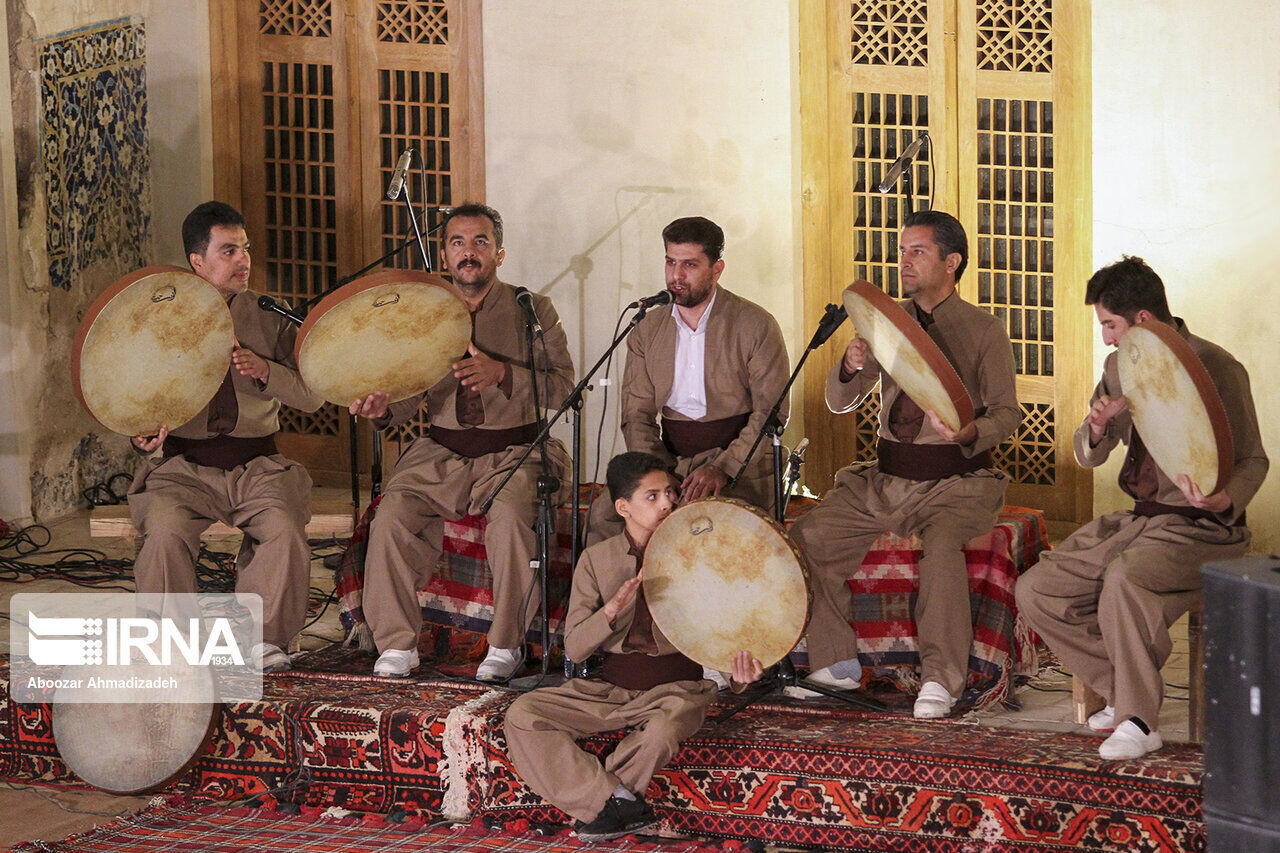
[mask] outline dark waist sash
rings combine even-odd
[[[679,652],[665,655],[652,655],[636,652],[625,653],[605,653],[602,676],[607,682],[629,690],[647,690],[658,685],[683,680],[702,680],[703,667]]]
[[[881,438],[878,443],[879,470],[883,473],[918,481],[937,480],[952,476],[970,473],[993,466],[991,451],[985,451],[972,457],[965,457],[957,444],[930,445],[901,443]]]
[[[217,436],[207,439],[192,439],[169,435],[165,439],[162,450],[164,457],[181,456],[194,464],[228,470],[244,465],[257,457],[278,454],[274,434],[260,437],[234,437],[226,435]]]
[[[1147,501],[1142,500],[1136,501],[1133,511],[1135,515],[1145,517],[1152,517],[1165,514],[1173,514],[1182,516],[1192,520],[1199,520],[1203,519],[1216,520],[1216,514],[1208,510],[1190,506],[1171,505],[1155,501]],[[1243,514],[1238,524],[1245,525],[1245,520]]]
[[[749,421],[750,412],[709,421],[695,421],[661,418],[662,438],[664,446],[677,457],[691,457],[713,448],[725,449],[738,436]]]
[[[474,458],[504,451],[511,446],[531,443],[537,438],[538,432],[536,424],[531,423],[506,429],[476,429],[456,430],[430,425],[428,429],[429,437],[442,446],[463,457]]]

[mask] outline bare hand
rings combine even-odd
[[[926,415],[933,429],[945,439],[963,445],[970,445],[977,439],[977,429],[976,422],[971,421],[958,431],[952,429],[940,419],[934,410],[926,410]]]
[[[269,380],[270,364],[255,353],[248,349],[241,346],[238,340],[233,338],[234,348],[232,354],[232,363],[239,373],[257,380],[264,384]]]
[[[616,619],[621,610],[633,601],[642,582],[642,570],[633,578],[625,582],[602,608],[608,621],[612,624]]]
[[[852,374],[863,368],[868,347],[866,341],[860,337],[854,337],[847,347],[843,356],[842,367],[846,373]]]
[[[682,503],[687,503],[709,495],[718,496],[728,483],[728,477],[719,467],[713,464],[707,464],[700,467],[688,475],[683,481],[680,486],[682,494]]]
[[[1177,477],[1177,484],[1185,497],[1194,507],[1216,513],[1224,512],[1231,507],[1231,500],[1225,491],[1219,491],[1206,497],[1195,482],[1186,473]]]
[[[365,397],[354,400],[349,408],[350,414],[371,419],[380,419],[386,415],[390,395],[386,392],[375,392]]]
[[[1101,441],[1109,421],[1127,408],[1127,399],[1123,396],[1111,398],[1103,394],[1092,403],[1088,417],[1088,421],[1090,429],[1091,443],[1095,445]]]
[[[506,365],[490,357],[476,348],[474,342],[468,342],[469,357],[452,365],[453,375],[466,387],[472,387],[478,390],[499,384],[505,376]]]
[[[752,656],[750,652],[744,650],[734,654],[731,672],[731,678],[733,682],[744,685],[753,683],[759,680],[763,674],[763,667],[760,661]]]
[[[152,436],[142,436],[140,435],[131,437],[131,442],[135,448],[144,453],[148,454],[153,452],[162,445],[169,432],[168,426],[161,425],[157,434]]]

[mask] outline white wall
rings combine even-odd
[[[563,320],[579,372],[595,362],[609,342],[615,318],[628,301],[664,289],[661,227],[680,215],[706,215],[727,232],[723,284],[772,311],[796,354],[801,293],[794,86],[797,5],[777,0],[649,0],[645,2],[546,0],[533,6],[521,0],[488,0],[483,8],[487,200],[503,214],[507,227],[504,278],[552,297]],[[611,393],[604,429],[603,460],[626,448],[617,436],[617,393]],[[597,392],[587,405],[588,447],[594,459],[601,396]]]
[[[1272,380],[1280,374],[1280,125],[1280,4],[1266,0],[1139,0],[1123,3],[1093,2],[1093,101],[1094,247],[1095,267],[1129,254],[1142,255],[1164,279],[1173,313],[1184,318],[1193,332],[1228,348],[1249,370],[1264,441],[1274,470],[1247,511],[1256,551],[1275,551],[1280,542],[1280,400]],[[1095,477],[1095,511],[1111,511],[1129,504],[1116,485],[1119,460],[1111,460]],[[1096,346],[1097,373],[1108,349]]]

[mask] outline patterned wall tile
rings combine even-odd
[[[47,200],[47,245],[51,285],[69,291],[87,265],[113,258],[122,271],[146,265],[151,255],[151,206],[150,163],[145,66],[145,30],[142,22],[122,19],[49,37],[40,42],[42,121],[41,152]]]

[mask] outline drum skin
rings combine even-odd
[[[92,304],[78,327],[71,355],[71,374],[76,395],[89,413],[108,429],[127,436],[155,434],[161,425],[175,428],[191,420],[209,403],[222,383],[229,368],[234,337],[233,321],[225,299],[212,285],[195,274],[175,266],[152,266],[134,272],[112,283]]]
[[[737,500],[717,498],[697,501],[678,508],[656,528],[645,550],[643,566],[643,590],[655,623],[679,651],[704,666],[728,673],[735,653],[746,650],[768,667],[788,654],[805,632],[810,604],[807,567],[801,552],[776,521],[757,508]]]
[[[906,395],[925,411],[933,410],[944,424],[957,432],[974,419],[974,407],[967,390],[949,361],[926,331],[897,302],[871,283],[860,279],[844,290],[843,304],[858,336],[865,339],[879,364],[895,381]]]
[[[374,392],[388,392],[391,402],[405,399],[434,386],[465,353],[472,334],[468,307],[456,287],[439,276],[416,271],[384,270],[353,281],[323,299],[307,316],[296,341],[295,354],[300,373],[310,389],[324,399],[344,407]]]
[[[1129,327],[1119,340],[1117,366],[1121,385],[1134,425],[1158,467],[1175,483],[1179,475],[1187,473],[1206,497],[1225,487],[1233,472],[1234,450],[1225,407],[1207,371],[1188,343],[1170,326],[1155,319]]]

